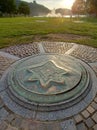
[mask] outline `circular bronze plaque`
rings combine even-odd
[[[54,107],[54,108],[59,105],[61,108],[66,102],[66,104],[72,102],[76,99],[79,98],[80,101],[80,96],[82,96],[86,91],[89,85],[89,74],[86,70],[85,67],[74,58],[66,55],[48,54],[43,54],[45,55],[32,56],[19,61],[12,65],[11,71],[8,72],[8,79],[7,81],[10,94],[17,98],[17,102],[20,101],[25,104],[33,105],[37,106],[37,104],[43,111],[45,108],[46,107]],[[59,109],[59,107],[55,108],[58,109]],[[53,108],[49,109],[52,110],[52,109]],[[43,108],[40,107],[45,107]]]

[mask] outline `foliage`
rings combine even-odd
[[[16,15],[17,13],[18,15],[21,14],[25,15],[25,16],[30,14],[30,16],[36,16],[43,15],[41,16],[46,15],[51,11],[48,9],[48,8],[42,5],[36,3],[36,1],[33,1],[33,4],[32,2],[30,3],[19,0],[0,0],[0,18],[2,16],[6,16],[14,14]]]
[[[29,4],[23,1],[21,1],[19,5],[18,10],[19,14],[24,14],[25,16],[30,14],[30,9],[28,5]]]
[[[97,0],[87,0],[86,3],[87,7],[87,11],[89,14],[93,14],[97,16]]]
[[[3,15],[8,15],[20,13],[21,14],[28,15],[30,13],[30,9],[28,4],[29,3],[18,0],[0,0],[0,15],[1,17],[3,13]]]
[[[0,0],[0,11],[3,13],[9,14],[13,14],[14,13],[16,8],[15,1],[13,0]]]
[[[85,14],[85,0],[75,0],[74,5],[73,3],[72,10],[73,14]]]
[[[97,0],[75,0],[75,1],[72,7],[72,12],[75,14],[83,14],[87,13],[88,14],[97,16]]]

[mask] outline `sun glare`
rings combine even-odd
[[[70,8],[71,8],[75,0],[64,0],[64,3],[65,7]]]

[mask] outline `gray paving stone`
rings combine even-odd
[[[37,112],[35,120],[48,121],[49,120],[53,121],[51,120],[56,120],[57,119],[57,115],[59,115],[55,112],[52,113],[48,112]]]
[[[94,100],[97,104],[97,96]]]
[[[49,122],[42,123],[44,122],[34,122],[36,121],[29,123],[29,125],[28,129],[31,130],[62,130],[60,125],[58,124],[60,123],[53,122],[49,123]]]
[[[1,98],[0,99],[0,107],[1,109],[4,105],[4,104]]]
[[[70,108],[58,111],[46,112],[37,112],[35,120],[36,119],[37,120],[46,121],[51,120],[49,121],[57,120],[64,119],[71,116],[72,115],[73,115],[72,107],[70,107]]]
[[[83,117],[79,114],[78,113],[75,117],[74,115],[74,118],[76,122],[77,123],[81,123],[79,122],[83,121]]]
[[[81,123],[77,125],[77,130],[88,130],[84,123]],[[71,130],[72,130],[72,129],[71,128]]]
[[[4,121],[0,123],[0,130],[6,130],[8,126],[8,124]]]
[[[9,54],[10,53],[7,53],[0,51],[0,55],[4,57],[9,58],[14,60],[18,60],[21,59],[17,57]]]
[[[86,62],[91,63],[92,62],[96,62],[97,60],[97,49],[95,48],[90,47],[82,45],[78,45],[80,46],[74,50],[71,55],[83,60]],[[88,51],[87,52],[87,50],[88,50]]]
[[[2,76],[2,75],[7,68],[14,62],[16,61],[9,58],[4,57],[0,55],[0,76]]]
[[[97,104],[94,102],[92,102],[91,105],[96,111],[97,109]]]
[[[13,114],[9,114],[6,119],[7,122],[9,123],[13,122],[11,121],[15,119],[15,115]]]
[[[19,130],[19,129],[11,126],[7,126],[9,127],[5,130]]]
[[[77,44],[73,44],[75,45],[64,54],[68,54],[68,55],[72,53],[74,50],[78,48],[78,45]]]
[[[34,54],[38,54],[39,52],[38,44],[36,43],[31,43],[27,44],[24,44],[12,46],[2,49],[0,49],[4,52],[8,53],[12,55],[14,55],[18,57],[23,58]]]
[[[35,111],[32,111],[21,106],[17,104],[12,100],[11,99],[8,95],[6,91],[3,91],[1,94],[2,97],[4,102],[6,105],[6,107],[7,105],[9,109],[15,113],[19,115],[23,115],[22,116],[27,118],[34,119],[35,117]],[[9,102],[10,102],[10,103],[9,104]]]
[[[93,130],[97,130],[97,123],[95,126],[94,124]]]
[[[62,129],[60,130],[77,130],[73,119],[68,119],[70,120],[67,120],[63,122],[60,123]]]
[[[12,121],[11,125],[15,127],[20,128],[21,126],[22,121],[23,119],[19,117],[17,117]]]
[[[3,108],[1,109],[0,110],[0,119],[1,121],[5,119],[6,119],[6,117],[10,114]]]
[[[90,64],[94,71],[95,71],[97,77],[97,62],[95,63]],[[96,97],[97,97],[97,96],[96,95]]]
[[[85,108],[86,108],[88,103],[85,103],[84,100],[81,100],[80,102],[72,106],[72,110],[71,111],[73,114],[74,115],[78,113],[79,112],[80,112]]]
[[[39,46],[40,53],[45,53],[45,51],[42,45],[42,43],[40,43]]]
[[[90,115],[90,113],[86,110],[85,109],[82,113],[82,114],[84,118],[88,118]]]
[[[85,120],[85,123],[89,129],[90,128],[92,127],[96,124],[95,123],[91,118],[87,118],[89,119]]]
[[[97,124],[97,111],[92,117],[92,118]]]
[[[89,105],[87,109],[90,114],[91,112],[91,114],[95,112],[95,109],[91,106]]]
[[[31,120],[23,120],[21,124],[20,130],[62,130],[60,125],[59,122],[43,122]]]
[[[57,42],[43,42],[42,44],[46,53],[59,53],[63,54],[68,51],[68,50],[72,48],[73,44],[71,43]]]
[[[95,124],[93,128],[93,130],[97,130],[97,124]]]
[[[20,127],[22,130],[28,130],[29,125],[30,121],[31,120],[24,120],[26,119],[22,120]]]

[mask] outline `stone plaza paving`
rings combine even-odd
[[[81,111],[74,115],[69,116],[61,120],[62,119],[56,120],[49,120],[51,121],[46,120],[42,121],[41,118],[40,120],[36,120],[36,116],[35,114],[35,119],[27,118],[27,115],[25,116],[21,116],[21,114],[16,114],[19,112],[17,111],[15,112],[8,108],[1,98],[0,99],[0,130],[97,130],[97,92],[96,95],[88,105],[85,103],[86,104],[84,108]],[[79,45],[74,43],[54,42],[34,42],[36,43],[32,43],[26,44],[13,46],[5,48],[0,50],[0,79],[4,73],[6,69],[10,67],[10,65],[21,59],[32,55],[49,54],[53,53],[56,54],[63,54],[72,56],[81,60],[89,64],[89,65],[94,71],[97,77],[97,48],[87,47],[89,46]],[[2,91],[6,91],[4,90],[0,90],[0,96],[2,92]],[[24,111],[21,110],[21,112],[25,115]],[[56,115],[51,115],[51,117],[49,118],[54,118],[52,117]],[[70,113],[66,113],[69,115],[70,115]],[[72,108],[71,106],[71,110],[72,112]],[[42,118],[41,116],[39,117]]]

